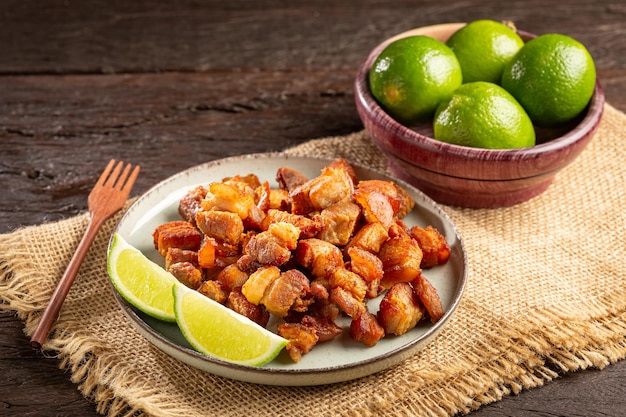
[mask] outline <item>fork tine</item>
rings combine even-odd
[[[135,166],[130,176],[123,185],[122,189],[120,190],[125,193],[129,193],[135,182],[140,170],[140,166],[136,165],[138,166]],[[129,165],[129,169],[131,167],[130,163]]]
[[[120,174],[123,165],[123,161],[119,161],[107,179],[102,185],[104,185],[112,187],[114,186],[116,181]]]
[[[115,159],[111,159],[103,171],[98,180],[96,184],[96,186],[103,186],[108,178],[112,168],[115,162]]]
[[[110,185],[114,188],[120,190],[122,189],[125,182],[132,166],[129,162],[124,168],[124,169],[118,177],[113,179],[114,181],[115,182]],[[122,164],[122,161],[120,161],[120,164]]]

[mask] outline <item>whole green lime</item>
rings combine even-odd
[[[475,20],[462,27],[451,36],[446,43],[456,55],[461,67],[463,76],[463,82],[486,81],[499,84],[501,80],[502,72],[505,66],[523,46],[524,42],[515,30],[503,23],[492,20]]]
[[[433,124],[434,134],[435,139],[453,144],[471,147],[493,149],[506,149],[527,147],[535,145],[535,132],[532,122],[524,110],[514,97],[498,85],[487,82],[475,82],[464,84],[455,91],[449,99],[443,101],[437,108]]]
[[[412,36],[397,40],[388,45],[375,60],[369,74],[369,86],[374,97],[385,111],[392,117],[401,123],[408,124],[419,122],[432,116],[439,103],[450,96],[454,90],[460,86],[462,82],[461,68],[455,55],[443,42],[427,36]]]
[[[537,126],[553,127],[573,119],[587,106],[593,94],[596,80],[596,71],[594,62],[586,47],[566,34],[545,34],[530,40],[504,68],[501,85],[514,96],[525,109],[532,120]]]

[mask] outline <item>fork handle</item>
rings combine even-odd
[[[48,305],[44,311],[36,329],[31,338],[31,345],[35,348],[40,349],[46,340],[51,328],[57,319],[61,308],[68,293],[76,277],[84,259],[100,228],[106,219],[101,216],[98,219],[91,215],[87,228],[76,250],[67,267],[52,296]]]

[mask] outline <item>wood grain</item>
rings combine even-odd
[[[513,20],[522,29],[538,34],[550,32],[566,33],[584,43],[594,57],[608,103],[626,112],[626,6],[623,1],[561,1],[547,6],[543,0],[504,3],[494,0],[457,2],[423,1],[269,1],[184,1],[159,4],[146,1],[6,0],[0,3],[0,180],[3,191],[0,201],[0,234],[20,227],[69,217],[86,210],[89,191],[109,158],[121,159],[143,166],[134,193],[140,193],[172,174],[198,163],[237,154],[280,150],[313,138],[346,134],[363,128],[354,108],[352,83],[356,68],[369,50],[386,37],[419,26],[484,18]],[[56,360],[33,350],[23,332],[23,323],[10,311],[0,312],[0,416],[97,416],[94,404],[83,398]],[[477,416],[622,416],[626,407],[626,363],[622,361],[601,371],[592,370],[565,375],[543,387],[504,398],[471,414]]]

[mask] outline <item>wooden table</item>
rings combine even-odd
[[[345,134],[362,129],[353,101],[352,81],[357,67],[370,48],[388,36],[417,26],[485,18],[513,20],[520,28],[535,33],[557,32],[569,34],[587,46],[595,60],[608,103],[626,112],[626,4],[622,1],[560,1],[547,7],[544,0],[504,3],[498,0],[449,3],[437,1],[302,1],[236,0],[150,4],[146,1],[4,0],[0,5],[0,179],[3,191],[0,201],[0,234],[16,228],[69,217],[86,210],[86,197],[108,158],[120,158],[143,166],[135,191],[137,195],[168,176],[193,165],[231,155],[279,150],[316,137]],[[58,369],[58,362],[30,348],[21,323],[10,311],[0,313],[0,415],[25,416],[96,416],[95,406],[83,398],[70,379],[70,374]],[[622,361],[601,371],[593,370],[565,375],[543,387],[506,398],[471,414],[477,416],[545,416],[549,415],[622,416],[626,411],[626,362]]]

